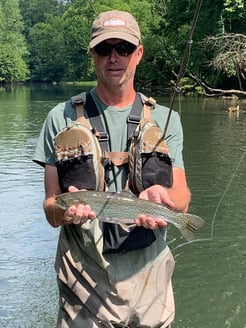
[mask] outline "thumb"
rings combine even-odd
[[[166,205],[171,208],[174,208],[175,207],[175,203],[170,199],[165,199],[165,203],[164,201],[165,205]]]
[[[69,192],[75,192],[80,190],[74,186],[69,186],[68,189]]]

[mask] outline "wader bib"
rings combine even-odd
[[[152,98],[148,99],[138,92],[127,121],[128,137],[128,152],[110,152],[109,137],[108,133],[104,128],[101,117],[90,93],[82,93],[71,98],[71,102],[77,113],[77,120],[58,134],[55,138],[56,165],[58,172],[59,181],[62,192],[67,192],[70,184],[80,189],[87,189],[105,191],[109,182],[109,171],[112,165],[120,166],[124,164],[129,172],[128,187],[136,196],[145,189],[155,184],[160,184],[166,187],[171,187],[172,183],[172,164],[166,142],[162,137],[161,131],[158,125],[151,117],[151,111],[154,110],[155,102]],[[142,227],[134,227],[126,231],[120,225],[108,223],[103,223],[103,227],[104,253],[127,251],[145,248],[155,241],[155,236],[153,230]],[[83,116],[86,112],[88,119]]]

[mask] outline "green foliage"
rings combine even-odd
[[[201,95],[203,94],[203,90],[202,87],[195,82],[188,78],[185,77],[181,79],[179,86],[183,95],[190,95],[194,94]]]
[[[115,0],[112,5],[112,0],[0,0],[0,81],[8,81],[25,80],[29,78],[29,69],[31,80],[39,81],[68,81],[91,80],[96,78],[92,62],[88,50],[92,22],[100,12],[115,9],[129,11],[135,16],[140,26],[144,48],[144,56],[137,71],[136,82],[139,87],[156,87],[161,86],[162,91],[170,87],[171,81],[177,77],[172,73],[178,74],[188,39],[195,10],[198,0]],[[225,75],[221,73],[219,69],[212,69],[210,63],[223,54],[224,47],[204,47],[204,41],[209,36],[223,35],[223,33],[237,33],[246,34],[246,12],[243,0],[207,0],[202,2],[201,10],[194,31],[190,48],[185,65],[185,73],[191,73],[210,83],[216,85],[220,79],[224,79]],[[226,64],[227,74],[234,76],[239,72],[229,61]]]
[[[17,48],[13,49],[12,45],[6,44],[0,44],[0,82],[9,82],[24,81],[28,76],[28,72],[27,67],[24,60],[22,58]]]
[[[83,8],[74,6],[70,6],[61,17],[51,15],[47,15],[45,22],[36,24],[30,31],[30,40],[32,44],[32,79],[36,80],[53,81],[73,81],[87,78],[88,52],[88,47],[91,24],[87,18],[88,16],[86,12],[91,10],[90,6]]]
[[[223,15],[224,19],[225,32],[230,33],[228,32],[239,33],[245,33],[246,15],[246,9],[244,4],[244,0],[225,0],[224,5]]]
[[[232,13],[242,9],[244,8],[244,0],[225,0],[224,5],[225,11],[228,12]]]
[[[23,25],[18,5],[15,0],[0,0],[0,82],[7,82],[22,81],[28,79],[29,71],[26,64],[26,57],[28,53],[25,41],[22,33],[23,29]]]
[[[64,57],[60,50],[63,49],[62,36],[62,20],[58,17],[48,16],[46,22],[37,24],[31,29],[30,34],[30,39],[32,43],[32,60],[31,64],[32,80],[53,81],[60,81],[63,75],[66,68],[66,65],[64,61]]]
[[[20,11],[23,19],[25,28],[23,32],[26,38],[28,39],[28,38],[31,28],[35,26],[35,24],[40,23],[44,23],[46,19],[46,15],[49,14],[56,16],[61,16],[64,11],[66,7],[65,6],[63,2],[64,1],[50,0],[19,0]]]

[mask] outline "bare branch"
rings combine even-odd
[[[224,35],[211,36],[207,37],[203,42],[204,46],[208,49],[209,48],[213,50],[215,55],[213,59],[210,64],[216,69],[223,71],[230,75],[236,75],[239,70],[242,77],[244,76],[243,72],[246,72],[246,35],[240,34],[222,34]]]

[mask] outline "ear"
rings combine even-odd
[[[92,58],[94,57],[95,53],[95,52],[93,48],[89,48],[89,53]]]
[[[138,47],[137,52],[137,58],[138,56],[137,60],[137,64],[138,66],[143,56],[144,50],[144,48],[142,44],[141,43]]]

